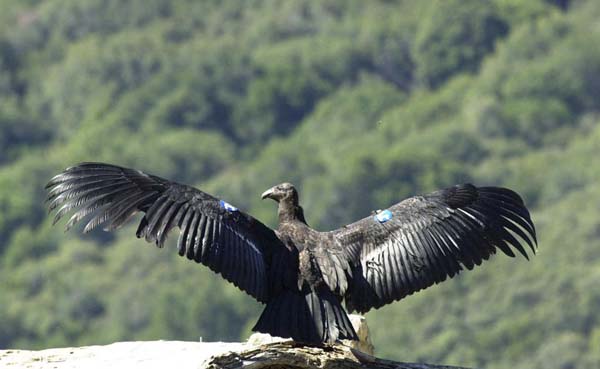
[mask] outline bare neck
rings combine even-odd
[[[279,202],[278,211],[279,224],[297,221],[306,224],[304,216],[302,206],[301,208],[297,202],[291,199],[284,199]]]

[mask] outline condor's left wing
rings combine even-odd
[[[363,313],[373,308],[377,308],[452,277],[459,273],[463,266],[470,269],[488,259],[497,249],[514,258],[512,247],[528,258],[522,240],[535,252],[537,242],[535,228],[528,211],[519,195],[509,189],[494,187],[476,187],[466,183],[426,195],[412,197],[376,214],[329,233],[345,253],[347,259],[353,266],[345,297],[348,308]]]

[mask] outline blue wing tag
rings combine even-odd
[[[230,212],[233,212],[238,211],[238,208],[230,204],[223,200],[222,201],[221,199],[219,203],[222,208]]]
[[[390,210],[386,209],[387,210],[380,211],[374,216],[375,220],[379,222],[380,223],[384,223],[390,220],[393,216],[392,212]]]

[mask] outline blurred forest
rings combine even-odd
[[[411,195],[468,181],[481,185],[503,185],[518,191],[532,209],[540,240],[539,254],[530,261],[499,256],[478,269],[367,315],[378,356],[405,361],[421,361],[489,368],[600,368],[600,48],[600,2],[592,0],[492,0],[398,1],[328,0],[324,1],[234,0],[0,0],[0,348],[39,348],[110,343],[119,340],[245,340],[262,307],[208,270],[175,255],[173,235],[166,251],[134,238],[134,224],[114,233],[98,231],[86,236],[53,227],[44,207],[44,184],[59,170],[82,161],[103,161],[131,167],[201,187],[275,226],[275,203],[260,201],[260,192],[285,179],[298,185],[309,224],[322,230],[336,228]]]

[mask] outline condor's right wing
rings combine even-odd
[[[265,303],[269,297],[268,269],[273,251],[282,246],[274,231],[254,218],[225,202],[195,188],[166,180],[140,171],[102,163],[83,163],[67,169],[50,180],[46,187],[48,191],[49,211],[56,210],[55,223],[69,212],[73,212],[66,226],[66,230],[84,218],[90,217],[83,231],[87,232],[102,224],[105,230],[113,230],[119,227],[137,212],[145,213],[136,232],[137,237],[162,247],[170,230],[175,227],[180,228],[177,246],[179,254],[207,266],[259,301]]]

